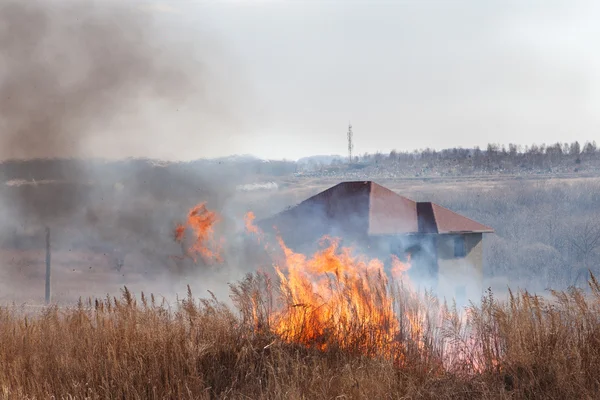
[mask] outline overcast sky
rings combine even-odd
[[[239,58],[239,68],[252,89],[252,95],[261,112],[256,115],[245,115],[247,126],[240,150],[262,156],[295,158],[310,154],[345,153],[347,122],[351,121],[354,127],[356,152],[403,150],[428,147],[483,146],[489,142],[524,144],[561,141],[600,139],[600,22],[600,7],[597,2],[509,1],[480,0],[416,1],[255,1],[247,0],[206,6],[206,2],[171,2],[173,7],[221,37],[229,50]]]
[[[214,73],[205,89],[215,108],[187,106],[175,110],[155,103],[142,124],[114,123],[115,131],[89,140],[88,153],[107,148],[106,143],[123,150],[114,154],[188,159],[246,153],[262,157],[294,159],[313,154],[346,154],[346,129],[350,120],[355,130],[355,153],[432,148],[485,146],[488,142],[524,144],[600,140],[600,2],[567,1],[447,0],[430,1],[322,0],[286,1],[201,1],[183,0],[153,1],[136,0],[158,22],[166,37],[189,44],[189,57],[195,57],[212,66]]]

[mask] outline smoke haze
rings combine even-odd
[[[61,280],[55,299],[66,298],[70,295],[103,295],[103,290],[127,284],[143,290],[148,288],[146,274],[163,275],[151,285],[154,291],[171,292],[168,279],[175,277],[172,257],[182,250],[171,240],[174,224],[184,218],[189,208],[200,201],[207,201],[210,207],[219,211],[228,205],[240,178],[228,168],[204,162],[159,165],[147,160],[130,160],[107,163],[89,158],[147,157],[169,159],[199,158],[220,151],[237,153],[234,137],[240,122],[240,105],[246,97],[245,87],[218,39],[207,32],[196,29],[192,40],[175,27],[177,20],[163,13],[143,11],[136,2],[124,2],[9,0],[0,3],[0,158],[0,206],[0,240],[6,266],[0,272],[2,297],[25,291],[22,297],[35,299],[42,295],[44,227],[50,226],[52,234],[54,279]],[[124,271],[114,271],[124,261]]]
[[[441,132],[453,140],[469,132],[489,131],[481,121],[500,121],[498,132],[522,133],[504,122],[529,120],[528,115],[545,115],[569,122],[588,104],[578,100],[587,81],[580,74],[540,73],[542,62],[524,46],[504,49],[504,18],[501,24],[489,24],[476,12],[477,27],[492,38],[453,28],[466,25],[458,19],[444,29],[447,14],[440,9],[429,25],[454,33],[450,41],[461,51],[456,51],[444,41],[429,42],[430,29],[413,15],[430,16],[431,4],[414,14],[403,13],[405,34],[385,33],[400,24],[394,14],[388,13],[385,25],[375,14],[368,18],[384,30],[386,40],[373,47],[373,30],[363,23],[365,8],[352,6],[354,16],[346,21],[338,20],[336,35],[327,34],[331,18],[340,15],[337,3],[310,12],[326,31],[306,31],[304,21],[293,9],[285,15],[296,22],[295,26],[254,7],[254,21],[246,15],[223,13],[221,18],[244,40],[238,43],[254,63],[255,78],[270,95],[277,123],[266,130],[262,125],[262,139],[239,135],[250,111],[249,90],[244,81],[244,69],[229,55],[223,42],[198,27],[176,28],[179,16],[163,6],[144,13],[134,3],[9,0],[0,2],[0,160],[43,158],[23,164],[6,162],[0,165],[3,184],[0,188],[0,241],[11,250],[43,249],[43,226],[52,227],[53,250],[109,257],[107,262],[92,258],[76,262],[56,253],[56,265],[73,265],[55,275],[73,283],[72,292],[103,295],[81,283],[110,279],[114,287],[131,283],[131,265],[142,265],[141,273],[166,270],[179,248],[172,240],[173,224],[184,218],[189,208],[202,201],[223,215],[223,236],[241,223],[247,198],[236,198],[235,186],[246,182],[247,167],[228,169],[222,164],[197,162],[158,166],[146,160],[110,164],[45,160],[49,157],[147,157],[169,159],[195,159],[208,155],[247,152],[237,144],[282,156],[287,151],[343,149],[348,109],[363,115],[362,130],[373,127],[373,133],[394,129],[411,133],[398,138],[398,132],[368,137],[376,148],[385,148],[381,143],[423,144],[415,139],[441,140],[426,132]],[[43,284],[43,253],[37,253],[0,271],[0,291]],[[226,264],[218,273],[200,280],[210,290],[257,265],[243,250],[243,239],[227,237]],[[253,199],[269,215],[305,197],[296,193],[289,202],[270,195]],[[399,35],[405,39],[394,64],[383,58]],[[494,251],[507,257],[504,265],[513,265],[514,247],[496,242]],[[112,275],[80,276],[82,266],[108,270]],[[323,39],[356,43],[341,53],[330,51],[337,46]],[[554,248],[538,248],[539,258],[556,260]],[[401,109],[403,126],[399,129],[382,114],[396,116]],[[572,125],[548,120],[539,130],[552,126],[565,131]],[[114,274],[114,259],[125,258],[124,270]],[[166,280],[154,279],[156,288],[172,291]],[[512,101],[515,92],[531,107],[524,112],[521,103]],[[498,102],[480,101],[479,92],[485,92]],[[286,28],[274,32],[267,22],[278,23]],[[3,183],[21,179],[29,183],[9,186]],[[389,75],[373,69],[371,63],[382,65]],[[540,101],[540,87],[545,88],[546,106]],[[507,66],[497,60],[514,54]],[[490,224],[495,227],[507,223],[499,218]],[[339,68],[340,60],[358,60]],[[490,207],[489,214],[498,215],[499,206]],[[550,62],[550,72],[564,69]],[[308,35],[312,41],[292,44]],[[573,252],[567,245],[561,244],[563,253]],[[464,212],[479,207],[469,202]],[[422,42],[410,40],[416,31]],[[310,71],[294,69],[309,64]],[[265,45],[273,37],[277,46]],[[137,280],[143,290],[148,281]],[[289,137],[296,130],[296,143]],[[36,297],[44,291],[33,288]],[[11,263],[15,254],[6,254]]]
[[[143,12],[129,4],[87,2],[9,1],[0,3],[0,158],[75,157],[83,156],[104,157],[146,156],[176,158],[187,137],[192,145],[199,144],[198,136],[202,136],[208,144],[197,148],[196,159],[208,149],[220,148],[210,138],[222,127],[236,125],[227,103],[230,92],[225,81],[217,75],[213,62],[221,56],[217,44],[207,38],[190,43],[169,30],[169,22],[164,15]],[[177,130],[176,140],[166,133]],[[235,151],[232,143],[227,143],[228,150]],[[181,151],[186,157],[191,155],[189,151]]]

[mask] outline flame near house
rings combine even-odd
[[[403,261],[393,256],[389,277],[381,260],[358,254],[351,248],[341,246],[338,238],[324,237],[321,242],[321,249],[309,256],[295,252],[288,247],[282,238],[277,237],[278,248],[264,246],[272,261],[275,275],[278,279],[277,298],[266,316],[261,304],[260,294],[254,292],[247,300],[249,323],[258,330],[264,329],[266,321],[270,330],[286,342],[300,344],[321,350],[340,350],[366,356],[383,356],[392,359],[399,366],[405,365],[409,357],[436,358],[427,356],[431,351],[431,343],[427,343],[432,327],[426,322],[429,314],[420,307],[420,301],[407,274],[410,268],[410,257]],[[186,224],[178,226],[175,233],[176,240],[183,243],[184,232],[190,231],[195,235],[187,253],[218,262],[223,261],[213,236],[213,225],[219,221],[217,214],[207,209],[202,202],[190,211]],[[261,242],[264,238],[260,229],[253,224],[254,215],[248,212],[244,219],[247,234],[257,235]]]
[[[277,309],[269,318],[270,328],[285,341],[325,350],[334,348],[363,355],[377,355],[394,356],[399,363],[406,358],[407,348],[402,338],[420,342],[425,331],[421,328],[423,316],[416,312],[404,311],[400,319],[395,304],[394,282],[412,292],[412,286],[406,272],[410,269],[410,255],[405,262],[392,256],[391,280],[384,270],[384,263],[378,259],[355,254],[352,248],[340,246],[340,239],[325,236],[321,241],[322,249],[309,256],[295,252],[288,247],[282,238],[278,236],[277,240],[283,257],[273,255],[275,272],[279,280],[279,300]],[[262,231],[252,224],[252,215],[246,215],[246,232],[262,236]],[[403,333],[402,322],[407,322],[407,332]],[[252,314],[254,319],[259,313],[254,308]],[[424,346],[418,345],[418,350],[422,350]],[[259,325],[256,319],[252,325]]]
[[[350,248],[340,248],[337,239],[327,239],[328,243],[327,247],[308,258],[301,254],[293,253],[280,238],[280,245],[285,254],[285,261],[275,267],[280,282],[280,289],[284,306],[275,317],[274,324],[275,331],[285,340],[318,347],[324,350],[334,345],[342,349],[355,351],[362,354],[368,354],[372,348],[384,349],[392,345],[399,327],[393,308],[393,299],[388,289],[388,281],[383,269],[383,264],[378,260],[364,260],[359,257],[353,256]]]

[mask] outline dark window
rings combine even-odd
[[[457,257],[465,257],[466,255],[465,239],[464,236],[458,236],[454,238],[454,256]]]

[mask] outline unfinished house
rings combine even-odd
[[[431,202],[415,202],[371,181],[340,183],[278,214],[258,222],[259,227],[268,233],[279,234],[290,248],[298,252],[311,253],[318,247],[319,240],[325,235],[341,238],[343,246],[352,246],[362,253],[381,259],[388,268],[393,254],[401,260],[410,260],[409,275],[413,283],[423,289],[432,289],[440,295],[454,298],[460,302],[470,299],[478,300],[482,290],[483,268],[483,233],[492,233],[493,229]]]

